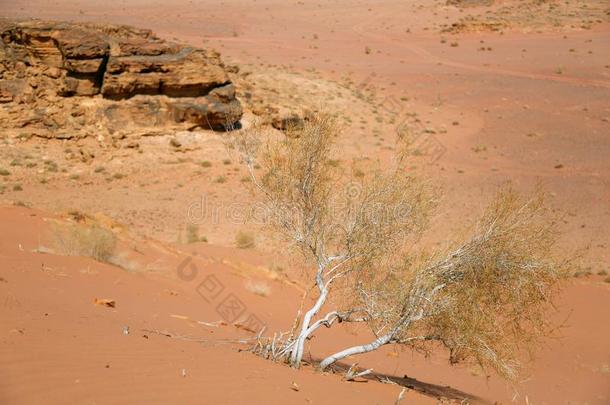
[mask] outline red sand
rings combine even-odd
[[[164,36],[216,48],[236,62],[287,65],[296,72],[314,68],[326,79],[339,80],[348,73],[354,82],[376,86],[384,108],[417,113],[425,126],[431,128],[444,153],[424,167],[427,173],[444,185],[447,194],[438,227],[448,231],[485,204],[497,185],[509,179],[525,190],[540,182],[551,192],[553,206],[564,214],[562,247],[583,250],[584,263],[594,271],[607,270],[610,262],[610,113],[609,24],[599,24],[588,30],[488,33],[450,35],[438,33],[438,24],[458,18],[459,10],[428,0],[407,5],[399,1],[363,2],[340,0],[318,3],[269,0],[149,2],[126,0],[118,6],[94,1],[35,1],[2,5],[3,15],[123,23],[149,28]],[[0,403],[78,402],[294,403],[394,403],[401,388],[376,382],[348,383],[333,375],[321,375],[309,369],[298,371],[265,361],[227,345],[213,347],[141,331],[145,329],[165,330],[202,339],[251,335],[231,326],[208,328],[170,315],[181,315],[207,322],[218,321],[218,313],[195,292],[196,284],[176,280],[175,268],[182,258],[170,244],[145,244],[145,261],[157,270],[134,274],[87,259],[33,253],[46,226],[41,212],[9,207],[0,209],[0,297],[5,303],[0,308]],[[560,338],[550,340],[532,367],[532,377],[518,386],[517,404],[607,404],[610,400],[610,285],[599,275],[574,280],[561,299],[558,319],[567,319]],[[406,352],[395,357],[390,348],[357,360],[381,373],[416,378],[415,388],[460,397],[444,386],[492,401],[511,403],[514,389],[495,377],[487,379],[466,368],[450,368],[443,357],[424,359]],[[90,188],[86,195],[68,185],[55,185],[52,194],[41,184],[25,189],[27,199],[46,211],[88,207],[118,218],[131,217],[133,207],[146,207],[151,214],[175,222],[184,212],[185,201],[193,201],[198,190],[170,190],[181,203],[168,201],[166,207],[154,199],[161,187],[128,193]],[[222,260],[266,265],[265,256],[212,245],[230,245],[227,228],[220,224],[211,245],[198,246],[206,270],[214,273],[274,330],[288,329],[301,292],[288,285],[272,281],[272,294],[264,299],[244,290],[244,279]],[[382,156],[385,152],[355,124],[339,141],[346,156]],[[324,331],[355,342],[364,340],[364,331]],[[432,398],[409,390],[403,403],[435,403]],[[248,193],[236,187],[217,193],[228,201]],[[116,299],[116,309],[94,306],[94,297]],[[320,357],[335,347],[317,345],[314,338],[311,352]],[[370,120],[370,111],[354,111],[354,117]],[[172,239],[166,226],[155,233]],[[164,176],[161,185],[177,181],[172,176]],[[392,132],[395,125],[384,123],[381,129]],[[130,335],[121,334],[124,325],[130,326]],[[136,218],[132,226],[147,229]]]

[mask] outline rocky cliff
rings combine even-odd
[[[156,37],[151,31],[124,26],[38,21],[12,21],[0,19],[0,128],[28,128],[54,138],[59,131],[78,129],[91,126],[111,132],[128,127],[175,126],[221,129],[239,122],[243,109],[235,96],[235,89],[217,52],[168,42]]]

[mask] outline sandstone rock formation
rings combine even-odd
[[[237,123],[242,115],[241,105],[235,96],[235,91],[218,53],[164,41],[154,36],[151,31],[124,26],[34,21],[12,21],[0,19],[0,126],[54,132],[49,137],[62,137],[57,130],[70,130],[90,126],[107,128],[110,132],[130,126],[142,127],[176,125],[182,124],[187,127],[220,128]]]

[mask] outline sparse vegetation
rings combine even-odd
[[[102,262],[108,262],[114,253],[116,242],[116,236],[109,230],[96,225],[64,224],[57,224],[52,227],[52,241],[56,250],[62,254],[76,256],[86,256]]]
[[[301,251],[311,265],[310,277],[317,294],[314,304],[302,314],[298,312],[293,329],[258,343],[254,352],[300,367],[306,343],[319,328],[341,322],[361,322],[367,324],[376,336],[371,342],[346,348],[328,356],[319,364],[322,370],[347,357],[375,350],[384,345],[398,344],[423,351],[435,342],[445,347],[452,363],[474,363],[514,380],[520,369],[520,353],[535,349],[538,340],[552,329],[545,315],[565,273],[565,262],[553,260],[551,253],[555,240],[555,222],[549,219],[542,194],[526,199],[509,187],[501,190],[468,236],[432,253],[415,248],[417,240],[427,228],[438,198],[436,191],[425,182],[399,169],[403,164],[389,170],[373,167],[356,184],[331,162],[330,156],[338,128],[334,120],[327,116],[315,116],[299,127],[287,128],[286,138],[276,142],[261,143],[261,139],[268,139],[258,127],[232,138],[249,171],[254,188],[261,192],[272,218],[268,224],[279,231]],[[409,155],[409,140],[404,140],[407,146],[397,154],[400,163]],[[263,166],[263,175],[259,178],[254,171],[255,160]],[[330,310],[319,316],[323,308],[330,305]]]
[[[355,168],[353,171],[353,176],[357,178],[361,178],[365,176],[365,172],[358,168]]]
[[[186,237],[187,243],[194,243],[203,241],[199,234],[199,227],[197,224],[189,223],[186,227]],[[207,242],[207,238],[205,241]]]
[[[255,239],[253,234],[249,232],[244,231],[240,231],[236,234],[235,239],[235,244],[237,248],[244,249],[253,248],[255,245]]]
[[[58,172],[59,170],[59,168],[56,162],[48,160],[46,160],[45,162],[44,160],[45,170],[45,171],[50,172]]]

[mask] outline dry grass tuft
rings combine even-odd
[[[238,248],[243,249],[253,248],[255,245],[255,238],[253,234],[249,232],[244,231],[240,231],[236,234],[235,239],[235,243]]]
[[[101,262],[109,262],[115,250],[116,244],[116,236],[110,230],[95,225],[57,224],[52,227],[52,241],[56,251],[62,254],[73,256],[87,256]]]
[[[201,241],[199,234],[199,226],[196,224],[191,224],[193,223],[186,225],[186,235],[187,243],[195,243]]]

